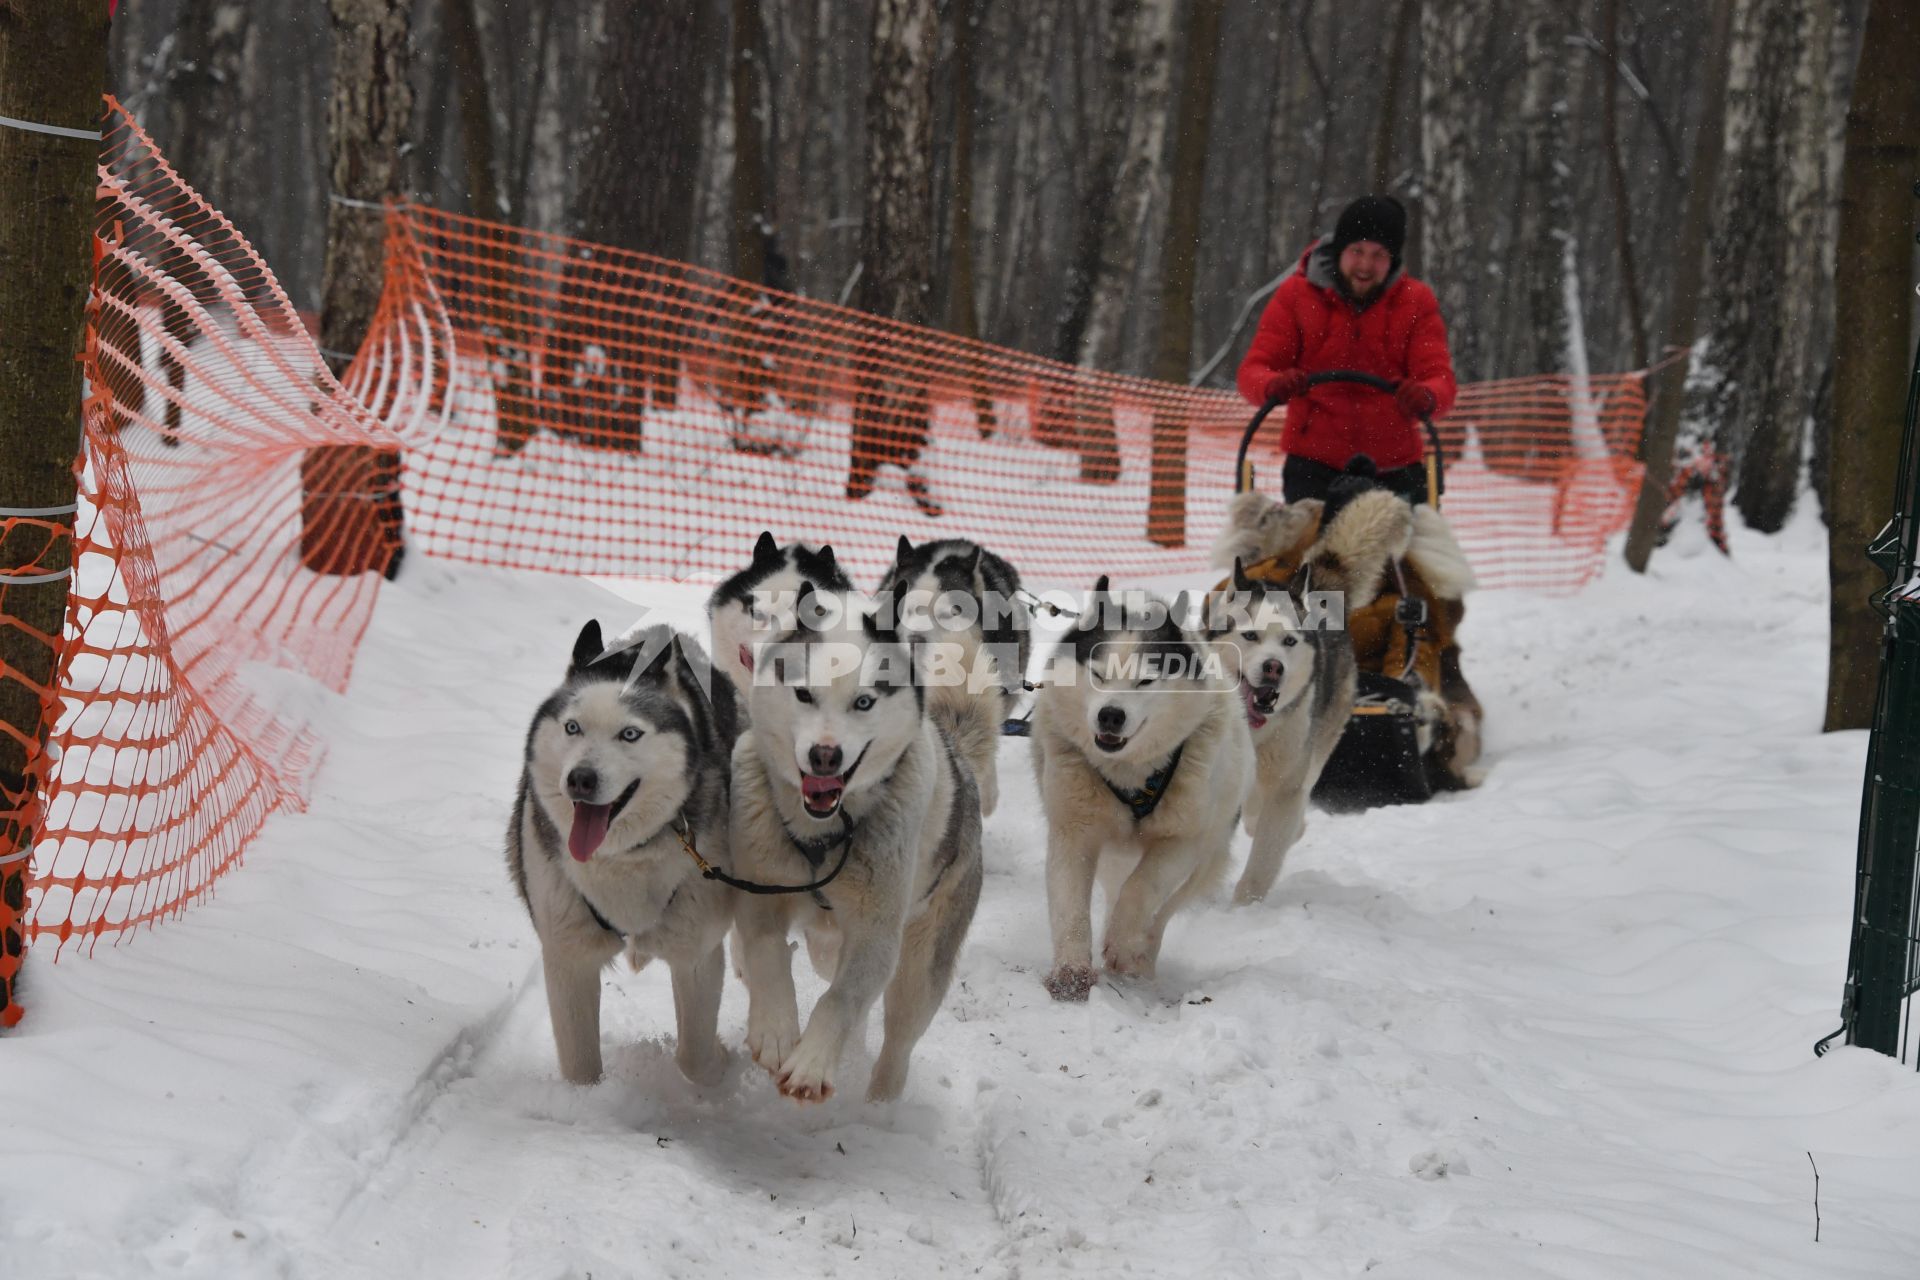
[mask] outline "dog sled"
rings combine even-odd
[[[1321,807],[1346,813],[1380,805],[1424,802],[1437,791],[1474,786],[1481,708],[1461,673],[1455,634],[1465,611],[1462,598],[1471,578],[1439,514],[1446,469],[1440,440],[1430,416],[1422,419],[1429,447],[1426,459],[1427,515],[1417,518],[1415,542],[1408,555],[1394,561],[1377,597],[1345,618],[1354,643],[1359,688],[1347,725],[1312,794]],[[1292,581],[1318,538],[1318,521],[1286,545],[1245,567],[1249,578],[1284,586]],[[1243,433],[1236,458],[1236,496],[1254,491],[1254,471],[1247,455],[1256,436],[1278,403],[1267,403],[1256,412]],[[1309,386],[1348,382],[1392,395],[1398,387],[1390,380],[1355,371],[1327,371],[1309,375]],[[1423,523],[1430,544],[1447,550],[1423,557],[1418,551]]]

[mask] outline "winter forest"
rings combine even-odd
[[[931,82],[929,243],[901,248],[915,263],[907,317],[1073,363],[1227,386],[1258,309],[1250,303],[1358,194],[1393,192],[1412,210],[1407,263],[1441,295],[1461,380],[1650,368],[1676,349],[1676,303],[1700,270],[1696,354],[1679,441],[1682,457],[1711,440],[1731,466],[1731,501],[1752,528],[1778,529],[1800,491],[1803,457],[1820,478],[1830,417],[1831,285],[1844,117],[1867,4],[1861,0],[1082,0],[934,0],[896,7],[937,21],[932,58],[897,70]],[[600,0],[335,0],[334,10],[410,12],[410,110],[401,190],[428,204],[693,261],[817,298],[867,305],[857,276],[867,190],[866,139],[874,0],[747,0],[686,6],[605,4]],[[112,85],[182,173],[256,243],[300,308],[318,310],[324,247],[330,13],[323,1],[137,0],[113,23]],[[1189,267],[1163,250],[1183,237],[1197,246]]]
[[[0,0],[0,1083],[0,1277],[844,1277],[1884,1280],[1920,1266],[1920,317],[1920,0]]]

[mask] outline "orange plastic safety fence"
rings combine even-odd
[[[917,540],[960,535],[989,544],[1035,581],[1077,583],[1103,571],[1122,577],[1200,569],[1233,490],[1234,451],[1251,409],[1233,394],[1097,373],[782,293],[680,263],[411,206],[395,212],[394,248],[413,256],[410,340],[445,334],[441,350],[412,349],[412,364],[432,363],[449,396],[444,426],[407,453],[404,481],[409,532],[432,553],[517,567],[608,574],[718,575],[733,568],[758,530],[828,542],[857,573],[876,578],[903,532]],[[1442,429],[1450,456],[1447,511],[1487,585],[1571,591],[1598,570],[1604,539],[1624,520],[1637,475],[1630,461],[1645,404],[1639,377],[1532,379],[1468,387]],[[1276,462],[1277,415],[1255,459]]]
[[[18,773],[0,773],[0,1026],[16,1025],[23,1011],[14,988],[24,955],[31,853],[44,813],[42,798],[48,756],[37,733],[27,733],[8,720],[0,720],[0,731],[13,741],[6,754],[21,765]],[[39,652],[45,666],[55,666],[64,640],[60,625],[36,626],[28,618],[40,612],[14,603],[13,597],[31,591],[45,592],[65,584],[69,574],[70,524],[49,509],[0,517],[0,546],[6,567],[0,570],[0,631],[9,632],[7,650],[18,653]],[[57,701],[57,684],[42,666],[38,675],[0,662],[0,686],[19,686],[8,690],[8,702],[25,712],[30,705],[38,708],[36,723],[42,724]]]
[[[1007,556],[1036,585],[1197,570],[1233,490],[1234,451],[1250,409],[1232,395],[1087,371],[749,285],[696,267],[409,206],[388,212],[386,285],[375,322],[343,385],[335,380],[265,265],[216,211],[183,184],[117,107],[103,156],[75,575],[29,908],[30,934],[95,941],[182,909],[232,866],[273,810],[301,804],[319,746],[309,714],[326,689],[343,689],[392,550],[397,485],[409,540],[421,551],[462,560],[566,573],[715,576],[739,565],[758,531],[832,543],[852,570],[871,582],[902,535],[974,537]],[[1623,524],[1639,474],[1630,460],[1644,405],[1639,378],[1539,379],[1468,387],[1441,432],[1449,460],[1446,509],[1485,583],[1571,591],[1599,569],[1604,539]],[[1254,454],[1271,478],[1277,428]]]
[[[35,850],[30,935],[91,943],[177,911],[211,888],[277,808],[301,806],[318,745],[307,720],[321,689],[343,690],[381,580],[376,572],[315,573],[302,563],[316,540],[333,543],[341,561],[382,565],[376,527],[341,516],[352,503],[302,501],[302,492],[354,489],[341,482],[370,450],[395,447],[395,435],[332,377],[270,271],[224,218],[181,182],[139,129],[116,107],[102,153],[97,211],[96,276],[85,361],[89,382],[72,589],[42,833]]]

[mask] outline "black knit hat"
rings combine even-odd
[[[1407,218],[1405,207],[1392,196],[1366,196],[1353,201],[1340,215],[1331,244],[1331,250],[1336,259],[1351,243],[1369,241],[1381,244],[1398,264],[1405,245]]]

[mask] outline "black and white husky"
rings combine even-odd
[[[1111,896],[1102,955],[1105,970],[1120,977],[1152,977],[1167,925],[1179,907],[1223,878],[1251,767],[1251,748],[1242,699],[1204,635],[1184,627],[1185,595],[1171,605],[1136,595],[1124,601],[1111,593],[1103,575],[1079,626],[1062,639],[1046,668],[1032,719],[1033,756],[1048,827],[1047,880],[1054,963],[1045,984],[1056,999],[1085,999],[1093,981],[1091,898],[1097,872],[1118,883]]]
[[[715,587],[707,603],[714,660],[744,698],[752,684],[755,646],[777,635],[776,609],[790,609],[803,584],[824,592],[849,592],[853,585],[838,564],[830,545],[815,549],[797,541],[781,547],[770,532],[763,532],[756,542],[750,564]]]
[[[725,969],[723,940],[733,916],[734,890],[702,877],[689,846],[717,866],[727,866],[728,748],[736,731],[732,690],[722,682],[710,690],[697,644],[656,627],[607,652],[597,620],[581,630],[562,683],[538,709],[526,739],[524,767],[505,843],[509,868],[539,936],[547,996],[562,1075],[574,1083],[592,1083],[602,1072],[599,1024],[601,969],[625,948],[636,964],[658,955],[670,965],[677,1026],[676,1061],[690,1079],[708,1083],[721,1073],[726,1058],[715,1034]]]
[[[750,999],[746,1047],[790,1098],[813,1103],[832,1095],[843,1050],[864,1028],[870,1008],[885,992],[884,1041],[867,1087],[870,1101],[893,1100],[904,1087],[911,1052],[940,1006],[979,897],[981,816],[972,773],[924,708],[908,645],[876,622],[853,597],[801,590],[793,628],[760,652],[749,697],[749,725],[734,752],[731,797],[734,874],[765,885],[817,886],[801,894],[742,895],[736,918]],[[829,984],[801,1031],[787,938],[795,925],[805,932],[814,966]]]
[[[956,750],[966,759],[978,784],[982,816],[994,813],[999,793],[996,759],[1003,724],[1020,696],[1030,651],[1031,625],[1027,607],[1019,600],[1020,576],[1008,562],[974,543],[954,538],[914,546],[903,534],[880,594],[883,611],[893,609],[902,633],[915,638],[929,712],[951,736]]]

